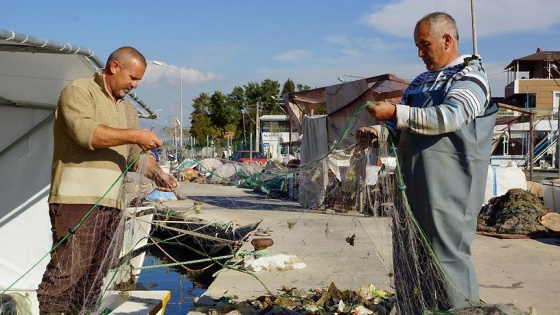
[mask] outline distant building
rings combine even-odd
[[[504,93],[504,98],[507,103],[520,108],[557,111],[560,103],[560,51],[543,51],[539,48],[536,53],[513,60],[506,68],[508,78]]]
[[[290,122],[290,117],[287,115],[264,115],[260,117],[260,125],[262,152],[270,158],[276,158],[290,153],[294,156],[293,149],[289,149],[290,145],[298,140],[298,133],[292,131],[292,125]]]
[[[557,165],[558,144],[557,139],[558,122],[560,118],[558,110],[560,106],[560,51],[544,51],[540,48],[533,54],[512,60],[505,68],[507,72],[507,83],[505,87],[503,99],[494,99],[501,106],[494,133],[501,135],[495,147],[493,162],[501,155],[510,160],[512,156],[518,158],[518,165]],[[511,106],[502,106],[502,102]],[[526,163],[531,160],[534,163]]]

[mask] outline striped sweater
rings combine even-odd
[[[427,71],[416,77],[407,88],[397,108],[397,114],[396,129],[403,130],[408,130],[414,133],[426,135],[437,135],[457,131],[483,113],[490,100],[490,89],[486,74],[479,59],[474,59],[469,55],[465,55],[458,58],[449,65],[439,71]],[[429,92],[434,90],[443,90],[445,95],[443,103],[424,108],[412,107],[405,104],[409,94]]]

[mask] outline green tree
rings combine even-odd
[[[190,116],[191,120],[190,135],[196,138],[197,143],[205,143],[207,137],[214,139],[225,139],[223,134],[233,132],[236,140],[247,144],[251,133],[254,135],[255,129],[257,104],[260,104],[259,111],[259,116],[267,114],[281,114],[285,112],[279,107],[283,107],[281,96],[282,94],[291,92],[309,90],[309,86],[301,84],[296,84],[290,79],[286,80],[280,94],[280,85],[278,81],[267,79],[260,82],[249,82],[241,87],[236,85],[229,94],[225,95],[220,91],[215,91],[212,96],[206,93],[202,93],[193,100],[193,111]]]
[[[211,116],[211,105],[212,105],[210,96],[206,93],[201,93],[198,97],[193,100],[193,112],[191,115],[191,126],[190,131],[191,135],[197,139],[197,143],[203,143],[207,145],[206,141],[207,137],[214,139],[221,134],[220,130],[212,125]]]
[[[243,114],[244,110],[245,102],[245,92],[243,88],[239,86],[233,88],[231,93],[227,95],[227,100],[229,104],[235,111],[236,122],[235,126],[231,126],[232,130],[228,129],[231,127],[227,127],[226,131],[233,131],[235,135],[235,139],[246,142],[247,135],[246,122],[246,115]]]
[[[296,87],[298,92],[310,90],[311,88],[310,86],[302,84],[297,84]]]
[[[210,114],[212,126],[220,133],[217,136],[220,144],[225,144],[226,140],[226,133],[235,133],[237,124],[241,116],[240,111],[236,107],[236,102],[218,91],[216,91],[211,98],[211,103]]]
[[[292,80],[288,78],[285,82],[283,86],[281,94],[291,93],[296,91],[295,88],[296,90],[295,84]]]

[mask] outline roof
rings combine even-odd
[[[536,53],[520,58],[512,60],[503,70],[508,70],[515,67],[519,66],[518,71],[530,71],[533,67],[532,65],[537,61],[556,63],[556,64],[560,65],[560,51],[537,51]]]
[[[36,38],[26,34],[19,33],[9,30],[0,29],[0,105],[23,107],[34,107],[54,109],[61,91],[63,87],[75,79],[92,76],[94,72],[104,68],[104,63],[100,61],[90,49],[69,44],[64,44],[45,39]],[[157,119],[157,114],[148,107],[135,93],[128,94],[128,100],[136,107],[141,118]]]
[[[319,115],[326,113],[328,118],[327,127],[327,139],[329,143],[335,143],[344,136],[344,139],[340,147],[355,145],[355,136],[358,126],[370,126],[377,123],[371,115],[355,115],[356,111],[363,108],[369,102],[374,102],[378,100],[387,100],[399,102],[409,82],[391,74],[382,74],[357,80],[344,82],[338,84],[316,88],[311,90],[288,93],[283,94],[283,99],[291,120],[291,124],[301,135],[303,131],[304,118]],[[347,126],[350,118],[352,118],[352,126]]]
[[[363,93],[368,100],[373,100],[373,98],[383,99],[400,98],[409,83],[392,74],[383,74],[358,80],[346,82],[330,86],[322,87],[304,91],[288,93],[284,95],[285,104],[291,104],[294,106],[288,106],[292,115],[296,110],[302,113],[294,113],[301,122],[303,114],[311,116],[312,110],[322,107],[328,107],[327,102],[334,94],[355,95],[356,99],[345,99],[334,107],[327,111],[331,114],[339,109],[348,105],[348,103],[357,99],[356,93],[360,95]],[[353,90],[352,93],[343,89]],[[365,90],[372,91],[366,94]]]
[[[286,115],[263,115],[259,117],[260,121],[289,121],[290,116]]]

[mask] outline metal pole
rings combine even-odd
[[[476,55],[477,55],[477,41],[476,28],[476,24],[475,19],[476,21],[475,14],[475,0],[471,0],[471,22],[472,26],[473,44],[473,54]]]
[[[530,166],[530,171],[529,180],[532,181],[533,179],[533,169],[534,149],[534,128],[533,121],[534,123],[533,114],[531,114],[530,117],[530,141],[529,145],[530,155],[529,153],[530,159],[530,163],[529,168]]]
[[[177,70],[180,76],[180,121],[181,125],[180,132],[180,140],[181,150],[182,152],[183,144],[183,127],[184,129],[183,120],[183,78],[182,74],[180,70]]]
[[[177,142],[176,125],[177,121],[176,112],[176,108],[175,104],[177,103],[174,103],[174,110],[173,129],[173,143],[175,146],[175,157],[178,164],[178,149]]]
[[[160,61],[154,60],[152,60],[152,63],[159,66],[165,67],[172,70],[177,72],[179,74],[180,78],[180,102],[179,100],[180,106],[180,145],[182,149],[183,143],[183,77],[181,72],[179,68],[172,67]],[[178,155],[177,158],[178,160]]]
[[[251,165],[252,163],[252,150],[253,152],[252,143],[252,133],[250,133],[250,140],[249,144],[250,142],[249,157],[250,155],[249,159]]]
[[[556,150],[556,159],[558,174],[558,178],[560,178],[560,153],[560,107],[558,108],[557,109],[557,128],[556,139],[557,143]]]
[[[242,110],[243,128],[244,139],[243,144],[243,148],[245,149],[247,145],[246,129],[245,124],[245,120],[246,110],[244,107]]]
[[[260,147],[259,143],[260,139],[260,125],[259,112],[260,102],[257,102],[256,111],[256,129],[255,146],[256,146],[255,150],[256,152],[260,152]]]

